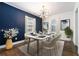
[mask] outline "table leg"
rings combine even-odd
[[[28,43],[27,48],[27,52],[29,52],[29,48],[30,42],[30,37]]]
[[[39,40],[37,40],[37,55],[39,55]]]

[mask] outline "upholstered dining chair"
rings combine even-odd
[[[47,41],[43,41],[43,51],[42,52],[46,50],[47,53],[44,54],[49,54],[49,56],[53,55],[57,55],[58,53],[58,49],[57,42],[61,35],[57,35],[52,38],[48,38],[51,39],[50,42],[46,40]],[[52,53],[53,53],[53,54],[52,55]]]

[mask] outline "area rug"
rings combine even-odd
[[[58,47],[56,52],[52,51],[54,50],[50,51],[51,50],[48,51],[44,49],[42,49],[42,45],[40,41],[39,52],[39,56],[62,56],[63,49],[64,45],[64,41],[58,41],[57,44],[58,42]],[[29,49],[30,48],[29,50],[30,52],[29,51],[30,54],[27,53],[27,44],[26,44],[22,46],[18,47],[21,52],[22,52],[27,56],[37,56],[37,45],[35,40],[34,42],[31,42],[30,45]]]

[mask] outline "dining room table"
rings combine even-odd
[[[48,34],[26,34],[25,37],[28,37],[29,41],[28,39],[27,51],[29,53],[30,40],[31,39],[33,39],[37,41],[37,55],[39,55],[39,43],[40,45],[39,41],[42,40],[49,39],[47,38],[51,37],[51,34],[46,35]]]

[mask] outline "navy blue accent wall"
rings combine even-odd
[[[37,25],[36,26],[37,33],[40,31],[42,31],[42,19],[39,20],[37,17],[36,22]]]
[[[36,18],[36,30],[37,32],[42,31],[42,19],[36,16],[24,11],[18,9],[14,7],[8,5],[2,2],[0,2],[0,44],[1,45],[5,44],[6,40],[5,38],[4,40],[4,35],[2,34],[4,34],[1,30],[4,29],[4,30],[12,28],[18,28],[19,29],[19,33],[17,37],[19,39],[15,40],[15,38],[11,39],[14,41],[12,42],[23,40],[24,39],[25,27],[25,15],[27,15],[27,16]]]

